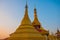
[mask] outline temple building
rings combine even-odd
[[[28,11],[28,5],[26,3],[25,9],[25,13],[20,25],[19,26],[15,31],[14,33],[10,34],[10,37],[6,40],[49,40],[50,36],[49,35],[49,31],[45,30],[42,26],[38,19],[37,15],[37,11],[35,7],[34,10],[34,19],[32,23],[30,19],[29,20]]]

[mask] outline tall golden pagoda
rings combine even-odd
[[[40,33],[44,35],[48,35],[50,33],[42,27],[41,24],[38,19],[37,14],[36,8],[34,8],[34,22],[33,20],[32,24],[35,28],[36,30],[40,32]]]
[[[28,7],[26,3],[25,10],[25,14],[22,20],[21,25],[19,25],[19,26],[14,33],[12,33],[8,39],[9,40],[45,40],[46,38],[46,36],[41,34],[40,32],[35,29],[30,20],[28,14]]]

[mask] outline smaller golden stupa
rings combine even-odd
[[[36,30],[40,32],[40,33],[44,35],[48,35],[50,33],[42,27],[41,24],[38,19],[37,14],[36,8],[34,8],[34,22],[33,20],[32,24],[35,28]]]

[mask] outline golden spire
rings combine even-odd
[[[32,25],[42,34],[48,34],[48,31],[45,30],[41,25],[41,24],[38,19],[37,15],[36,6],[34,9],[34,22],[33,20]]]
[[[30,25],[31,23],[31,22],[28,15],[28,6],[26,1],[25,12],[25,14],[23,19],[21,23],[21,25],[25,25],[26,24]]]
[[[32,24],[35,25],[40,25],[40,21],[39,23],[37,16],[36,6],[34,9],[34,20]]]

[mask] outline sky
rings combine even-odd
[[[58,28],[60,31],[60,0],[27,0],[28,8],[28,14],[31,21],[32,22],[34,18],[34,8],[35,6],[37,10],[37,14],[39,21],[44,29],[51,31],[49,32],[51,33],[55,33],[57,30]],[[13,33],[18,27],[19,26],[24,15],[25,8],[26,2],[26,0],[0,0],[0,39],[5,38],[9,36],[9,34]]]

